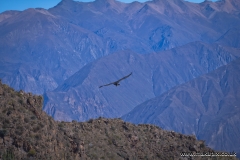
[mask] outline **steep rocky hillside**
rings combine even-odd
[[[146,124],[142,125],[136,125],[122,121],[121,119],[111,119],[99,118],[94,120],[92,119],[87,122],[58,122],[54,120],[41,110],[43,97],[30,94],[22,91],[16,92],[11,88],[4,84],[0,83],[0,155],[1,159],[60,159],[64,160],[75,159],[115,159],[113,160],[123,159],[192,159],[189,157],[180,157],[181,152],[215,152],[206,146],[203,141],[197,141],[194,136],[189,136],[169,131],[165,131],[158,127]],[[194,159],[209,159],[209,157],[194,157]],[[234,157],[229,157],[229,159],[234,159]],[[222,157],[217,159],[225,159]]]

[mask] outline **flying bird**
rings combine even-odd
[[[112,84],[116,86],[117,86],[121,84],[119,82],[127,78],[131,75],[132,75],[132,71],[129,75],[125,76],[122,78],[114,82],[107,84],[99,86],[99,88],[100,88],[104,86],[112,85]]]

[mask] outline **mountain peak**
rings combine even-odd
[[[76,3],[72,0],[63,0],[56,5],[58,6],[68,6],[69,4]]]
[[[62,0],[62,2],[73,2],[73,0]]]
[[[172,2],[176,3],[181,2],[185,2],[182,0],[151,0],[154,2],[168,2],[166,3]]]
[[[115,0],[95,0],[95,2],[115,2]]]
[[[215,3],[221,11],[227,12],[230,13],[237,11],[240,9],[240,1],[238,0],[223,0],[219,1],[215,2]]]
[[[122,12],[125,7],[126,4],[115,0],[95,0],[93,3],[94,8],[96,8],[98,10],[107,11],[105,10],[111,9],[118,12],[118,13]]]
[[[115,0],[96,0],[93,2],[98,3],[111,4],[112,5],[118,3],[123,3]]]

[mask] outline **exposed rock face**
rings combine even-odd
[[[194,153],[201,152],[217,152],[205,146],[203,141],[197,141],[194,136],[184,135],[177,133],[163,130],[157,126],[144,124],[140,125],[136,125],[122,121],[121,119],[111,119],[99,118],[94,120],[92,119],[87,122],[56,122],[54,120],[41,110],[42,102],[42,97],[22,92],[17,92],[6,85],[0,83],[0,87],[3,91],[3,95],[0,96],[0,158],[31,159],[96,159],[100,158],[105,159],[141,159],[145,158],[152,159],[162,159],[181,158],[181,152],[190,152]],[[40,113],[40,117],[38,117],[32,108],[34,108]],[[194,157],[197,159],[207,159],[207,157]],[[235,159],[233,157],[229,159]],[[182,157],[183,159],[187,157]]]
[[[240,137],[239,125],[240,117],[239,118],[240,110],[240,58],[208,74],[199,77],[184,84],[177,86],[157,97],[147,101],[133,109],[133,110],[123,117],[124,120],[136,123],[149,123],[157,125],[166,129],[188,134],[194,134],[197,138],[206,140],[206,143],[211,147],[221,150],[240,152],[239,147],[240,142],[238,137]]]

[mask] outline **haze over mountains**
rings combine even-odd
[[[177,85],[186,82],[193,78],[206,73],[230,62],[238,56],[239,50],[235,49],[224,48],[218,45],[208,45],[201,42],[195,42],[163,52],[143,55],[128,51],[124,51],[109,55],[85,66],[79,71],[69,78],[54,91],[45,93],[45,106],[44,110],[58,120],[65,120],[70,121],[73,119],[84,121],[90,118],[99,116],[110,117],[120,117],[132,109],[137,105],[164,92]],[[121,82],[120,87],[111,86],[103,88],[98,88],[100,85],[117,80],[119,78],[133,71],[133,75],[127,79]]]
[[[240,131],[228,128],[227,123],[222,123],[233,114],[239,115],[239,103],[237,99],[240,93],[236,91],[218,91],[228,84],[234,89],[238,81],[234,79],[234,84],[228,74],[237,75],[240,52],[239,48],[240,44],[239,38],[240,32],[240,0],[224,0],[216,2],[206,1],[200,4],[196,4],[179,0],[156,0],[143,3],[135,2],[127,4],[112,0],[98,0],[87,3],[64,0],[56,6],[48,10],[42,9],[28,9],[24,11],[8,11],[0,14],[0,78],[6,83],[18,90],[23,90],[44,95],[44,110],[55,119],[69,121],[74,120],[83,121],[101,116],[108,117],[120,117],[124,115],[127,121],[153,123],[162,127],[184,133],[194,134],[199,138],[205,139],[209,145],[218,149],[230,150],[231,149],[240,151],[239,145],[233,143],[235,138],[240,136]],[[133,71],[132,76],[122,82],[119,87],[111,86],[98,89],[100,85],[116,80]],[[216,108],[221,106],[226,110],[230,107],[233,111],[224,113],[224,117],[219,121],[220,114],[215,114]],[[189,116],[178,116],[188,111],[178,109],[183,106],[192,108]],[[239,119],[236,115],[229,124],[232,128],[237,127]],[[162,112],[165,107],[170,109],[159,122],[158,114]],[[177,94],[177,99],[173,101],[171,96],[175,97],[175,90],[179,87],[182,91]],[[143,109],[149,106],[146,104],[152,104],[155,108],[147,112]],[[191,115],[194,122],[201,119],[198,124],[188,122]],[[211,81],[209,89],[204,88],[206,82]],[[192,92],[200,97],[190,98]],[[224,131],[228,131],[229,134],[222,136]],[[179,124],[179,117],[185,123]],[[234,66],[226,69],[222,66]],[[228,106],[230,100],[235,103]],[[148,116],[155,112],[156,116]],[[223,129],[217,133],[218,127]],[[229,140],[223,143],[223,138]],[[207,100],[203,96],[208,97],[212,98]],[[127,116],[129,112],[134,116]],[[163,100],[164,96],[170,99]],[[208,93],[212,87],[213,92]],[[198,85],[198,89],[192,89]],[[143,115],[140,119],[137,115]]]
[[[124,120],[139,124],[145,123],[158,125],[168,130],[172,130],[186,134],[194,134],[200,139],[204,139],[210,147],[231,151],[232,150],[238,151],[240,141],[239,137],[240,133],[240,127],[239,123],[240,119],[239,112],[240,114],[240,83],[240,59],[238,59],[209,73],[194,79],[184,84],[174,87],[161,95],[147,101],[134,108],[134,109],[122,118]]]
[[[55,7],[48,10],[40,9],[29,9],[22,12],[5,12],[1,14],[1,22],[0,26],[1,38],[0,44],[2,64],[1,76],[2,80],[15,88],[42,94],[46,91],[53,90],[65,80],[88,63],[117,51],[129,49],[135,52],[143,54],[161,51],[179,46],[195,41],[213,42],[217,40],[226,33],[229,29],[239,26],[239,1],[230,0],[213,3],[214,2],[206,2],[199,4],[190,3],[179,0],[159,0],[142,3],[135,2],[127,4],[112,0],[100,0],[89,3],[77,2],[70,0],[64,0]]]

